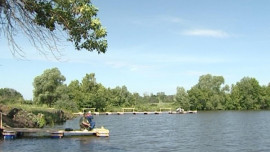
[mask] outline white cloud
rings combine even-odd
[[[211,37],[218,38],[227,38],[231,36],[229,34],[225,32],[220,30],[204,29],[196,29],[194,30],[188,30],[183,32],[184,35],[195,36]]]

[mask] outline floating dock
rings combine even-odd
[[[90,131],[86,130],[71,130],[73,129],[65,130],[47,129],[29,128],[7,128],[3,130],[3,133],[4,139],[14,139],[18,137],[45,137],[58,138],[62,138],[68,136],[92,136],[94,135],[98,137],[108,137],[109,135],[109,130],[102,127],[100,128],[96,128]]]
[[[197,111],[185,111],[181,112],[171,111],[165,111],[167,112],[163,111],[162,112],[158,111],[151,112],[147,111],[149,112],[100,112],[97,114],[94,113],[93,115],[120,115],[129,114],[138,115],[140,114],[144,115],[155,114],[197,114]],[[83,113],[74,113],[72,114],[79,115],[83,115]]]
[[[135,115],[140,114],[148,115],[149,114],[196,114],[197,112],[197,110],[193,111],[189,110],[190,111],[184,111],[183,109],[180,111],[172,111],[172,108],[160,108],[160,110],[158,111],[147,111],[141,112],[135,111],[135,108],[122,108],[122,111],[116,112],[109,112],[111,111],[103,112],[95,112],[95,109],[97,108],[83,108],[83,110],[84,112],[72,113],[75,115],[83,115],[85,111],[88,109],[92,110],[93,111],[92,114],[95,115],[116,115],[131,114]],[[125,110],[130,110],[128,111]]]

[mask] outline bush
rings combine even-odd
[[[36,118],[36,122],[39,127],[40,128],[44,127],[46,125],[46,121],[44,115],[40,113],[39,112]]]
[[[63,109],[73,112],[77,112],[78,110],[76,103],[71,100],[58,100],[54,105],[55,108],[59,109]]]

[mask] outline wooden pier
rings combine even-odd
[[[99,128],[96,128],[90,131],[86,130],[61,130],[53,129],[47,128],[49,129],[30,128],[5,128],[3,132],[4,139],[14,139],[18,137],[45,137],[58,138],[62,138],[68,136],[90,136],[94,135],[99,137],[103,136],[104,137],[108,137],[109,135],[109,130],[103,127]]]
[[[83,113],[84,112],[86,112],[86,109],[92,110],[93,115],[118,115],[131,114],[135,115],[140,114],[146,115],[153,114],[195,114],[198,112],[196,111],[182,111],[180,112],[172,111],[172,108],[160,108],[159,111],[147,111],[141,112],[135,111],[135,108],[122,108],[122,111],[116,112],[95,112],[95,109],[97,108],[84,108],[83,107],[83,112],[79,112],[80,113],[74,113],[72,114],[79,115],[83,115]]]
[[[148,115],[157,114],[155,115],[162,114],[195,114],[198,112],[196,111],[187,111],[183,112],[169,111],[161,111],[163,112],[157,111],[152,111],[138,112],[134,111],[136,112],[99,112],[99,114],[92,114],[95,115],[124,115],[129,114],[133,115],[131,114],[136,115]],[[79,115],[83,115],[83,113],[74,113],[72,114]]]
[[[15,128],[3,127],[2,117],[3,115],[1,111],[0,113],[0,136],[3,135],[4,139],[14,139],[18,137],[44,137],[61,138],[65,136],[86,136],[95,135],[99,137],[108,137],[109,135],[109,130],[104,128],[103,126],[99,128],[95,128],[92,130],[75,130],[68,128],[64,130],[62,130],[51,128]]]

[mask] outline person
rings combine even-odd
[[[95,125],[95,122],[92,120],[94,119],[92,115],[91,116],[91,111],[87,112],[89,113],[84,113],[84,116],[81,118],[80,123],[80,128],[83,129],[91,130],[94,129]]]
[[[86,120],[87,119],[90,125],[90,130],[94,129],[95,127],[95,122],[92,120],[94,119],[92,115],[91,116],[91,112],[90,110],[86,116]]]

